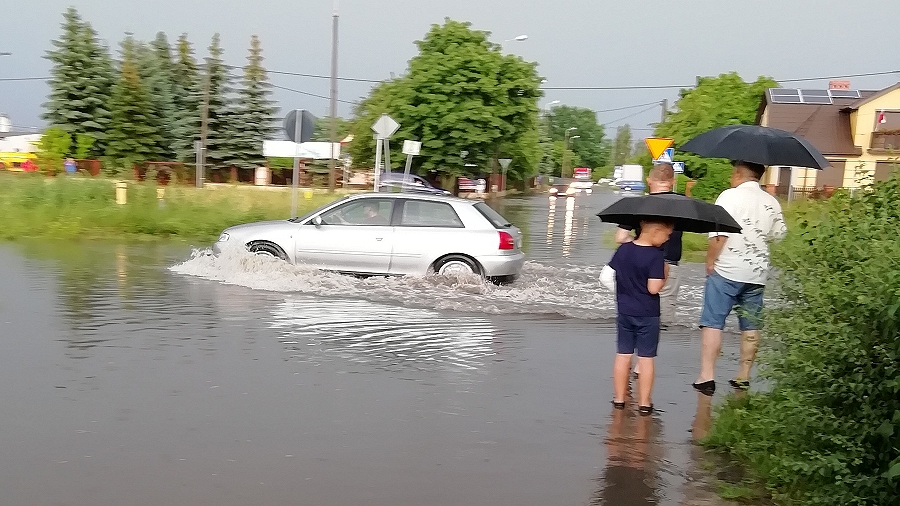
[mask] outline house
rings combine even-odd
[[[874,181],[882,181],[889,177],[895,163],[900,162],[900,83],[879,91],[850,90],[847,82],[832,82],[828,90],[773,88],[766,90],[757,117],[758,124],[792,132],[806,139],[822,153],[832,166],[822,170],[788,167],[770,167],[762,183],[772,192],[783,196],[839,187],[856,188]]]

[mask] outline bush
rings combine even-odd
[[[784,242],[773,250],[773,264],[778,270],[785,305],[767,314],[767,345],[760,359],[760,373],[770,381],[771,390],[728,402],[719,413],[707,443],[723,447],[745,461],[767,484],[778,499],[812,505],[896,505],[900,493],[900,293],[900,182],[897,177],[852,196],[841,192],[827,202],[811,205]]]
[[[706,173],[698,179],[691,192],[692,197],[710,202],[714,202],[719,195],[725,190],[731,187],[731,182],[730,178],[734,168],[727,162],[721,162],[715,163],[711,161],[707,164]]]

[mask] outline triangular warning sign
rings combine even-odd
[[[668,148],[673,144],[674,140],[671,138],[646,138],[645,142],[651,154],[651,158],[655,160],[659,158],[665,151]]]

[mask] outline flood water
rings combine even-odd
[[[0,245],[0,422],[0,504],[81,505],[588,505],[674,505],[725,504],[713,494],[692,438],[708,428],[710,400],[689,387],[697,372],[699,341],[695,325],[702,296],[702,266],[685,265],[678,317],[685,325],[662,334],[654,399],[659,414],[640,418],[632,404],[623,412],[611,409],[614,300],[598,283],[599,270],[612,254],[605,225],[594,214],[619,196],[603,192],[551,202],[546,196],[507,200],[493,205],[525,231],[529,259],[522,278],[503,288],[470,279],[430,278],[363,279],[324,273],[250,255],[211,256],[201,251],[208,245],[44,242]],[[728,336],[718,374],[722,381],[736,369],[737,336]]]

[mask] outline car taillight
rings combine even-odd
[[[515,250],[515,240],[511,234],[505,231],[499,231],[499,239],[500,237],[499,248],[501,250]]]

